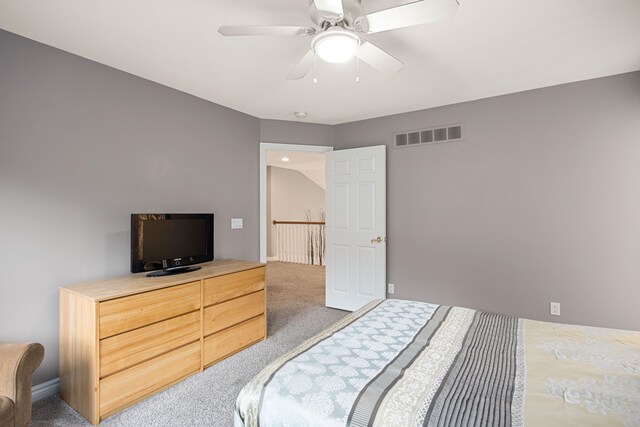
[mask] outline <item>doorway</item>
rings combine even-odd
[[[325,157],[325,153],[280,151],[270,150],[267,154],[267,261],[325,266],[325,254]]]
[[[267,143],[260,143],[260,261],[267,264],[267,289],[271,294],[267,301],[286,300],[289,296],[292,286],[304,294],[309,303],[314,302],[325,305],[326,276],[323,259],[318,257],[317,232],[324,231],[324,225],[314,224],[304,224],[310,222],[323,222],[325,203],[325,153],[331,151],[333,147]],[[314,252],[309,251],[309,245],[316,243]],[[316,236],[317,241],[313,242],[312,234]]]
[[[268,186],[270,179],[269,168],[276,168],[279,178],[302,176],[301,183],[305,180],[319,187],[324,183],[324,161],[322,161],[322,168],[318,168],[318,157],[322,158],[326,152],[332,151],[333,147],[289,144],[261,143],[260,148],[260,262],[267,262],[277,252],[276,231],[273,221],[282,222],[322,222],[308,219],[318,219],[321,215],[317,206],[309,206],[309,217],[307,217],[306,208],[290,209],[286,206],[280,210],[286,217],[273,218],[270,212],[268,200],[269,191]],[[296,224],[282,224],[282,229],[287,228],[296,229]],[[295,260],[295,251],[290,254],[290,259]],[[298,191],[303,191],[304,185],[298,185]]]
[[[332,147],[283,144],[261,143],[260,150],[260,261],[266,263],[268,259],[269,227],[274,227],[273,221],[296,222],[269,218],[267,206],[268,167],[280,167],[298,153],[324,153],[326,168],[326,206],[325,249],[326,271],[324,284],[326,293],[325,304],[330,307],[352,311],[370,301],[386,297],[386,145],[347,149],[334,152]],[[310,227],[314,221],[304,221],[304,227]],[[268,166],[270,151],[272,166]],[[310,214],[306,219],[314,219]]]

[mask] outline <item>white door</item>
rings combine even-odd
[[[333,151],[326,153],[326,306],[347,310],[356,310],[372,300],[386,298],[386,146],[375,146],[355,149]]]

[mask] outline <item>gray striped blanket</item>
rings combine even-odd
[[[237,401],[235,418],[237,426],[498,426],[590,424],[594,425],[628,425],[640,418],[640,349],[640,333],[529,321],[507,316],[462,308],[399,300],[384,300],[371,303],[269,365],[241,391]],[[602,356],[586,348],[561,358],[556,350],[566,347],[575,350],[578,343],[591,342],[598,339],[600,352],[612,358],[626,358],[625,366],[613,366],[616,375],[627,374],[632,383],[627,397],[620,397],[618,390],[606,389],[616,394],[594,410],[593,403],[581,398],[605,387],[597,382],[611,376],[610,366],[602,366]],[[585,365],[596,380],[585,382]],[[629,346],[620,346],[620,339],[627,339]],[[567,398],[567,392],[574,392],[572,400]],[[525,330],[532,333],[525,338]],[[630,356],[635,362],[627,363]]]

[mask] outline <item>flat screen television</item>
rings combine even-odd
[[[138,214],[131,214],[131,273],[150,271],[147,275],[151,277],[182,273],[199,269],[195,264],[206,262],[213,260],[213,225],[214,213],[166,214]]]

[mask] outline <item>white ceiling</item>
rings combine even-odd
[[[287,81],[284,77],[308,48],[309,37],[247,37],[225,38],[217,33],[218,26],[241,24],[290,24],[309,25],[307,0],[0,0],[0,27],[7,30],[133,74],[261,118],[334,124],[432,107],[632,71],[640,69],[640,0],[462,0],[455,19],[372,35],[368,39],[406,64],[399,74],[384,77],[365,65],[361,66],[359,84],[354,83],[355,62],[339,65],[318,63],[318,84],[313,83],[310,75],[299,81]],[[399,4],[397,0],[362,0],[366,12]],[[307,111],[308,117],[302,121],[293,116],[294,111]]]
[[[295,170],[302,169],[316,168],[317,169],[324,169],[325,163],[325,153],[294,151],[267,150],[267,157],[266,162],[268,166],[276,166]],[[287,157],[289,161],[283,161],[282,157]]]

